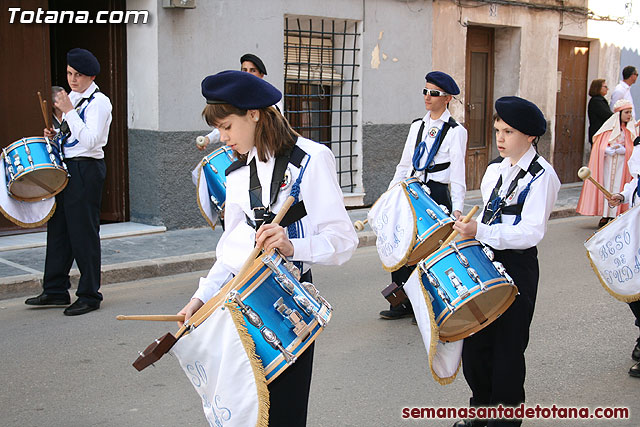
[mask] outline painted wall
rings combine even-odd
[[[150,11],[150,24],[128,28],[127,41],[131,221],[165,225],[170,228],[205,225],[198,210],[190,172],[204,154],[194,148],[194,136],[206,133],[208,127],[201,117],[204,101],[200,92],[200,82],[207,75],[226,69],[239,69],[239,56],[250,51],[261,57],[267,68],[266,80],[283,90],[283,52],[284,17],[288,15],[312,16],[360,21],[360,38],[359,111],[357,137],[360,142],[356,147],[359,162],[356,182],[360,192],[366,191],[365,202],[371,203],[384,191],[399,158],[410,120],[424,114],[420,92],[431,63],[431,0],[327,0],[321,1],[301,0],[196,0],[196,9],[167,9],[156,0],[129,0],[126,8]],[[372,53],[377,44],[380,57],[379,65],[371,66]],[[362,168],[368,159],[375,159],[376,167]],[[384,162],[377,162],[380,153],[385,153]]]

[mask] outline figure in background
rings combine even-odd
[[[589,91],[589,95],[591,98],[588,104],[588,117],[589,121],[588,136],[588,140],[591,145],[593,145],[593,137],[595,134],[612,114],[605,96],[608,92],[608,87],[604,79],[596,79],[592,81]]]
[[[628,169],[627,163],[632,152],[635,136],[635,123],[632,117],[632,105],[627,99],[621,99],[614,105],[614,113],[602,126],[594,136],[594,142],[591,153],[589,165],[593,178],[601,184],[612,194],[621,192],[625,184],[632,179]],[[585,181],[576,210],[579,214],[594,216],[600,215],[599,227],[603,226],[619,214],[627,210],[627,206],[612,207],[609,202],[599,190],[591,182]]]

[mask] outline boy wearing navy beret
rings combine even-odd
[[[552,166],[536,152],[537,139],[546,132],[546,121],[543,114],[536,105],[524,99],[512,96],[498,99],[495,104],[494,126],[496,133],[496,142],[500,157],[490,163],[481,183],[481,190],[485,206],[480,223],[472,220],[467,223],[457,220],[454,227],[463,237],[475,238],[493,249],[495,260],[502,263],[518,288],[519,293],[511,306],[490,325],[464,340],[462,359],[464,376],[472,391],[470,406],[496,406],[515,407],[524,402],[525,359],[524,354],[529,338],[529,329],[535,306],[539,275],[536,245],[541,241],[545,233],[548,219],[557,198],[560,182]],[[520,426],[521,420],[476,420],[461,420],[453,426]]]
[[[54,129],[44,129],[45,137],[58,139],[70,177],[67,185],[63,191],[56,195],[56,209],[47,226],[47,245],[42,295],[25,300],[25,304],[35,306],[58,305],[69,305],[70,299],[68,291],[70,287],[69,272],[74,259],[81,273],[76,294],[77,300],[64,310],[64,314],[71,316],[84,314],[98,309],[103,298],[100,292],[101,249],[99,232],[102,191],[106,173],[103,148],[107,143],[112,116],[112,106],[108,97],[100,92],[94,80],[100,72],[100,65],[96,57],[87,49],[75,48],[67,53],[67,81],[72,92],[68,95],[64,90],[57,92],[53,105],[64,113],[58,136]]]
[[[396,168],[395,174],[389,185],[389,189],[404,179],[414,176],[425,182],[430,191],[431,198],[437,203],[445,207],[457,218],[463,209],[466,190],[465,171],[465,161],[467,138],[467,130],[453,119],[448,109],[448,105],[454,95],[458,95],[460,91],[452,76],[440,71],[431,71],[425,77],[426,82],[422,92],[427,113],[423,118],[414,120],[411,126],[406,140],[401,159]],[[380,317],[391,320],[413,315],[410,305],[400,305],[380,312]],[[414,267],[404,266],[390,274],[393,282],[400,286],[407,281]]]

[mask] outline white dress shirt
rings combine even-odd
[[[640,203],[640,196],[633,197],[634,193],[638,187],[638,181],[640,174],[640,145],[635,145],[627,164],[629,171],[633,178],[630,182],[626,183],[621,193],[624,198],[623,203],[629,203],[629,208],[630,208]]]
[[[68,158],[79,157],[90,157],[103,160],[104,156],[103,148],[107,143],[110,125],[112,120],[112,106],[109,98],[100,92],[96,92],[93,99],[89,103],[86,101],[79,106],[80,111],[75,108],[63,115],[69,126],[71,134],[67,139],[63,148],[64,155]],[[82,98],[89,98],[99,87],[94,82],[82,93],[73,91],[68,95],[73,106],[77,106]],[[84,110],[84,121],[79,117],[79,113]],[[75,145],[71,146],[75,140],[79,142]]]
[[[294,248],[294,253],[289,260],[303,262],[303,270],[308,270],[310,264],[339,265],[350,259],[358,244],[357,235],[344,206],[343,195],[337,180],[334,155],[327,147],[299,136],[297,145],[307,153],[301,164],[301,170],[289,163],[288,168],[291,174],[290,184],[281,190],[271,212],[278,213],[291,191],[292,186],[303,168],[304,173],[300,186],[299,200],[304,202],[307,215],[299,221],[299,237],[290,239]],[[225,230],[218,243],[216,250],[217,260],[206,277],[200,279],[199,287],[193,297],[205,302],[218,292],[221,287],[239,271],[254,246],[255,240],[255,230],[246,223],[246,216],[255,220],[250,204],[249,193],[249,167],[242,167],[230,173],[227,177],[227,196],[225,204]],[[247,164],[255,157],[256,169],[262,188],[262,204],[268,207],[270,198],[270,186],[275,160],[272,156],[266,163],[259,161],[255,147],[248,153]]]
[[[529,192],[525,199],[521,215],[521,220],[517,225],[513,225],[516,215],[502,215],[502,223],[495,224],[490,226],[482,223],[478,220],[476,239],[498,250],[509,249],[526,249],[537,245],[542,239],[546,231],[547,222],[557,198],[560,182],[552,166],[543,158],[539,157],[537,161],[544,168],[544,174],[541,170],[536,176],[540,175],[531,185]],[[502,182],[498,195],[504,198],[512,181],[521,170],[527,170],[536,153],[532,146],[513,167],[509,158],[504,158],[502,162],[489,165],[481,183],[481,190],[484,206],[489,202],[492,192],[501,175]],[[523,178],[518,181],[516,189],[507,201],[506,206],[517,204],[519,195],[533,178],[528,172]],[[481,212],[479,219],[483,218]]]
[[[464,207],[464,199],[466,191],[465,168],[465,161],[467,138],[467,130],[459,123],[455,128],[450,128],[445,137],[434,159],[435,164],[450,162],[450,166],[443,171],[428,173],[428,179],[450,185],[452,204],[452,209],[462,211]],[[420,168],[425,165],[429,151],[433,145],[437,133],[451,116],[449,110],[445,109],[444,113],[437,119],[431,119],[429,110],[422,120],[413,122],[406,140],[401,159],[396,168],[394,176],[390,183],[389,188],[406,178],[410,177],[413,170],[413,165],[412,161],[416,145],[416,141],[421,124],[425,124],[421,139],[426,142],[427,147],[419,162]],[[423,181],[425,171],[415,173]],[[429,132],[432,128],[436,128],[431,133]]]
[[[633,99],[631,94],[630,85],[629,85],[623,81],[619,81],[621,82],[617,85],[612,93],[611,98],[610,107],[611,111],[614,111],[614,106],[617,101],[621,99],[625,99],[629,101],[633,104]],[[632,107],[632,116],[635,121],[636,116],[635,113],[635,109],[636,108]]]

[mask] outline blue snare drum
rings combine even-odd
[[[236,160],[231,149],[226,146],[222,146],[203,158],[202,160],[203,168],[210,199],[216,209],[220,212],[224,209],[224,205],[226,198],[226,177],[225,172],[228,167]]]
[[[439,250],[418,264],[420,282],[428,293],[432,304],[434,317],[439,329],[441,341],[449,342],[463,339],[487,326],[505,312],[514,300],[518,290],[501,263],[493,260],[493,252],[474,238],[451,242],[449,246]]]
[[[68,175],[66,166],[57,146],[44,137],[26,137],[14,142],[3,149],[2,155],[4,159],[7,188],[10,195],[17,200],[32,202],[49,198],[54,196],[64,189],[68,181]]]
[[[407,261],[407,265],[412,265],[432,254],[449,235],[453,230],[454,220],[444,206],[439,205],[430,197],[428,187],[417,178],[411,177],[402,181],[414,212],[417,233],[415,243]]]
[[[313,284],[306,282],[300,283],[296,277],[297,268],[283,259],[278,253],[258,258],[247,275],[247,279],[235,288],[227,297],[227,301],[236,303],[246,319],[246,327],[255,344],[256,354],[260,356],[263,365],[267,383],[271,382],[300,356],[304,351],[317,337],[331,318],[332,309],[329,303],[320,295]]]

